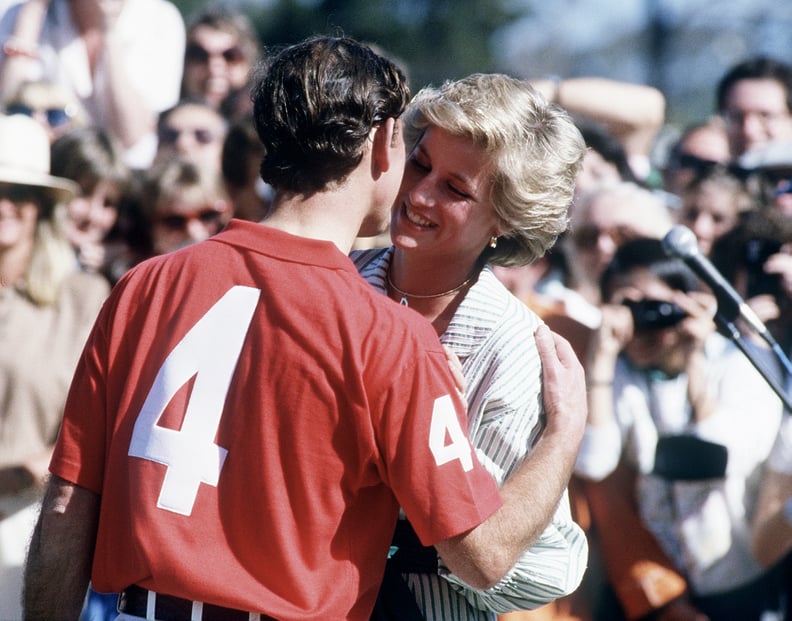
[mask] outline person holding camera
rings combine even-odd
[[[642,520],[687,582],[687,594],[654,613],[656,619],[724,619],[759,620],[764,613],[785,614],[785,578],[780,571],[766,571],[750,551],[750,515],[758,489],[757,473],[766,460],[781,420],[781,403],[763,377],[731,342],[717,333],[713,319],[715,298],[701,290],[698,280],[685,264],[666,255],[660,240],[639,238],[622,244],[601,276],[602,322],[590,341],[585,363],[589,388],[589,418],[576,465],[576,475],[599,481],[613,472],[622,461],[634,475],[634,499]],[[621,612],[609,610],[603,618],[618,619]]]

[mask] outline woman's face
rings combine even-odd
[[[34,239],[37,219],[39,212],[39,208],[35,191],[22,186],[8,185],[0,185],[0,252],[10,249],[24,243],[29,243]]]
[[[192,244],[200,242],[220,232],[230,217],[230,207],[225,200],[205,201],[184,197],[174,199],[159,206],[152,228],[152,237],[155,254],[164,254]]]
[[[68,214],[66,231],[69,241],[76,249],[88,244],[96,244],[101,243],[116,221],[118,216],[119,194],[118,190],[106,181],[97,185],[92,193],[74,198],[68,205]]]
[[[705,184],[697,188],[686,191],[683,195],[683,201],[680,216],[680,222],[688,227],[695,233],[699,248],[704,255],[709,255],[715,240],[727,232],[737,224],[738,218],[738,208],[736,195],[728,188],[712,184]]]
[[[455,136],[439,128],[429,127],[407,159],[404,176],[392,211],[391,234],[394,244],[403,249],[429,253],[435,258],[444,257],[455,265],[469,270],[485,248],[493,235],[498,235],[498,220],[490,202],[491,183],[490,158],[467,138]]]

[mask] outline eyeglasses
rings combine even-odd
[[[46,115],[47,123],[52,127],[58,127],[68,123],[75,114],[74,106],[67,106],[60,108],[36,108],[22,104],[11,104],[6,107],[6,115],[21,114],[26,116],[33,117],[37,112],[42,112]]]
[[[197,221],[206,227],[219,227],[221,223],[222,213],[212,208],[208,208],[190,213],[178,213],[164,214],[157,216],[156,222],[162,226],[175,232],[187,230],[188,222]]]
[[[240,47],[235,45],[220,52],[213,53],[209,51],[202,46],[196,43],[191,43],[187,45],[185,52],[185,61],[198,64],[207,64],[212,57],[221,57],[229,64],[236,64],[242,62],[245,58],[244,54]]]
[[[707,173],[712,171],[719,167],[725,167],[725,166],[716,161],[706,159],[687,153],[682,153],[678,155],[677,168],[690,169],[695,171],[698,173]]]
[[[203,128],[185,129],[181,129],[170,127],[161,127],[158,132],[158,139],[160,143],[171,145],[175,145],[183,133],[192,133],[194,140],[200,144],[205,145],[209,144],[215,141],[217,137],[216,133],[210,130]]]

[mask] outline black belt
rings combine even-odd
[[[192,620],[193,601],[179,597],[151,592],[154,597],[155,620],[160,621],[188,621]],[[149,591],[133,584],[120,593],[118,603],[118,611],[130,615],[147,618],[147,611]],[[202,607],[201,621],[247,621],[251,619],[251,614],[246,611],[238,610],[210,604],[203,602]],[[262,614],[252,616],[262,621],[278,621],[271,617]]]

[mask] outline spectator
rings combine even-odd
[[[0,91],[5,99],[17,90],[22,81],[45,80],[57,83],[75,96],[87,112],[90,124],[103,127],[123,146],[126,163],[135,168],[145,168],[151,163],[156,145],[155,127],[157,114],[177,102],[182,73],[185,35],[184,22],[177,8],[167,0],[118,0],[107,2],[103,0],[25,0],[10,7],[0,18],[0,41],[4,41],[0,55]]]
[[[30,81],[23,83],[11,97],[5,102],[5,111],[6,115],[21,114],[29,116],[40,122],[48,134],[50,142],[71,130],[87,125],[87,118],[78,101],[65,89],[54,83],[46,81]]]
[[[567,290],[553,291],[558,287],[550,283],[539,285],[539,291],[547,294],[566,297],[569,312],[587,326],[596,327],[600,321],[597,307],[601,302],[599,284],[599,278],[620,244],[637,237],[648,237],[661,238],[673,224],[671,215],[664,201],[654,193],[629,182],[605,185],[581,197],[574,212],[564,249],[567,254],[570,271],[568,287],[578,295],[570,295]]]
[[[67,237],[75,251],[79,263],[83,270],[107,275],[112,271],[106,245],[109,236],[118,219],[120,205],[130,183],[130,171],[123,161],[120,148],[107,132],[99,128],[92,127],[74,130],[58,138],[52,145],[52,171],[55,175],[70,179],[79,185],[79,192],[68,204],[66,227]]]
[[[178,104],[162,113],[159,118],[157,127],[158,143],[154,164],[176,157],[190,161],[206,169],[219,177],[221,173],[221,156],[224,142],[227,132],[227,122],[219,112],[200,100],[181,100]]]
[[[727,167],[731,159],[728,137],[723,119],[716,117],[705,122],[692,125],[685,129],[670,150],[663,171],[665,189],[675,195],[680,195],[686,186],[696,177],[706,174],[717,166]]]
[[[602,277],[603,316],[601,326],[592,338],[585,368],[589,390],[589,420],[575,470],[582,476],[598,480],[612,472],[624,458],[636,475],[635,499],[643,520],[688,583],[690,607],[712,619],[758,620],[765,614],[785,615],[784,576],[764,572],[749,550],[749,521],[758,486],[755,475],[763,465],[780,422],[781,404],[767,383],[737,348],[714,331],[712,295],[700,293],[697,279],[682,262],[667,257],[659,240],[636,239],[621,245]],[[619,619],[615,611],[607,619]]]
[[[722,165],[704,171],[691,181],[682,191],[680,208],[676,216],[678,222],[690,228],[696,236],[699,249],[704,255],[709,255],[715,240],[733,228],[738,222],[740,215],[757,207],[756,202],[745,186],[741,179],[730,173]]]
[[[792,218],[773,209],[761,209],[744,214],[739,223],[715,242],[711,258],[714,265],[751,307],[783,349],[792,354]],[[765,348],[767,343],[752,333],[748,333]],[[783,374],[779,377],[783,382]]]
[[[725,120],[730,144],[731,154],[733,160],[748,152],[761,147],[772,141],[792,142],[792,66],[780,60],[762,56],[745,59],[728,70],[718,83],[716,93],[717,110]]]
[[[173,159],[164,161],[151,169],[144,180],[141,192],[141,202],[150,222],[152,250],[155,255],[164,254],[206,239],[222,230],[231,218],[232,208],[219,180],[211,171],[184,159]]]
[[[107,283],[99,277],[79,272],[64,231],[66,204],[78,190],[73,181],[50,175],[50,147],[47,134],[40,124],[23,115],[0,116],[0,318],[0,494],[0,619],[22,619],[20,604],[24,556],[37,513],[50,457],[62,417],[68,384],[88,332],[109,290]]]
[[[184,68],[181,94],[182,98],[200,99],[217,110],[221,110],[225,102],[229,102],[228,119],[235,120],[241,118],[252,109],[249,93],[251,73],[261,55],[258,39],[250,20],[243,13],[219,6],[210,6],[201,10],[190,19],[187,28]]]

